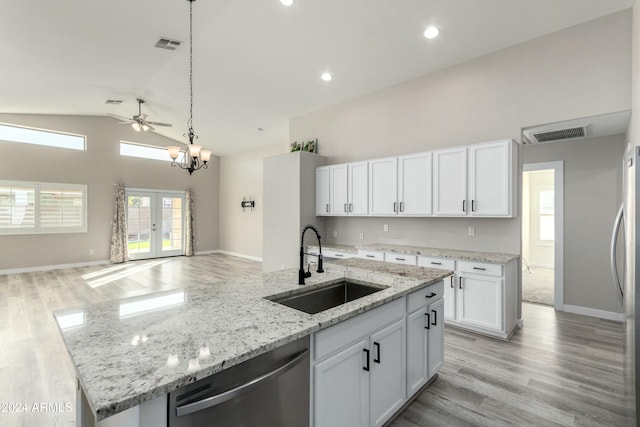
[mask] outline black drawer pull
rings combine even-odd
[[[462,277],[459,277],[459,289],[462,289]]]
[[[363,349],[363,353],[364,351],[366,353],[366,357],[365,362],[366,360],[366,364],[363,368],[364,371],[370,371],[369,356],[369,350],[367,349]]]
[[[451,277],[450,275],[450,286],[451,288],[455,288],[454,280],[455,281],[453,274]]]
[[[425,295],[425,297],[430,299],[434,297],[435,295],[436,297],[436,293],[431,292],[429,295]]]
[[[474,270],[478,270],[485,271],[486,269],[487,268],[477,267],[473,267]]]
[[[406,259],[404,258],[400,258],[396,257],[395,259],[399,261],[406,261]]]
[[[375,256],[373,255],[366,255],[366,257],[371,258],[375,258]]]
[[[431,321],[430,319],[430,315],[429,313],[425,313],[426,319],[427,317],[426,322],[425,329],[430,329],[430,325]]]
[[[442,265],[442,263],[440,262],[429,262],[433,265]]]
[[[342,257],[345,255],[337,253],[333,255],[337,256],[335,257]]]
[[[434,317],[432,325],[435,326],[437,325],[437,312],[436,310],[432,310],[433,314],[434,312]]]
[[[466,200],[463,200],[462,203],[462,211],[465,212],[466,212]]]
[[[374,363],[376,363],[380,364],[381,362],[381,358],[380,353],[381,355],[380,345],[378,342],[374,342],[374,346],[376,347],[376,358],[373,359]]]

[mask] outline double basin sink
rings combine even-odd
[[[327,285],[298,293],[293,295],[265,297],[272,301],[309,314],[315,314],[347,303],[383,290],[387,288],[386,286],[366,284],[345,279],[338,282],[331,283]]]

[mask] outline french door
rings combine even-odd
[[[133,260],[183,255],[184,241],[184,192],[178,192],[150,190],[126,189],[128,248],[129,258]]]

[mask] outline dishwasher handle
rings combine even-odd
[[[198,401],[176,407],[176,414],[178,417],[191,414],[220,404],[252,390],[263,384],[276,378],[288,371],[301,362],[308,352],[307,348],[294,356],[285,363],[272,371],[264,374],[232,389]]]

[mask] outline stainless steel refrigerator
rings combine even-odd
[[[622,203],[614,227],[611,248],[611,260],[616,290],[625,307],[626,321],[624,363],[626,405],[628,409],[627,416],[628,425],[637,425],[637,416],[640,412],[640,398],[637,394],[640,390],[640,377],[636,374],[640,372],[640,330],[639,319],[636,315],[636,307],[640,307],[640,292],[636,292],[636,277],[640,277],[638,270],[640,262],[636,262],[637,245],[640,240],[637,212],[640,212],[638,205],[639,199],[635,196],[640,188],[640,173],[638,173],[638,162],[640,158],[640,147],[632,147],[625,155],[623,161],[623,190]]]

